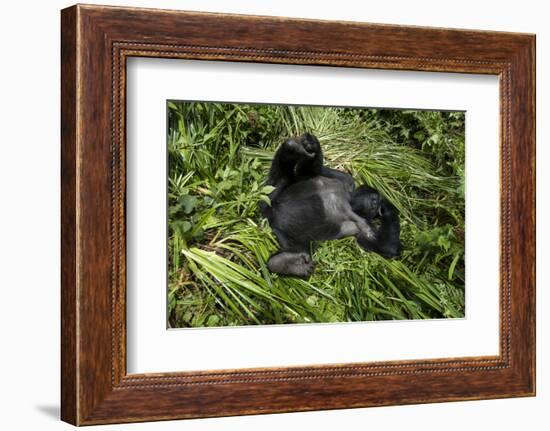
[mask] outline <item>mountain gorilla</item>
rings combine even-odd
[[[349,174],[324,166],[323,156],[319,142],[313,135],[306,134],[288,139],[283,143],[274,155],[267,183],[275,187],[270,195],[271,207],[261,202],[260,207],[263,215],[267,218],[280,246],[280,251],[270,257],[267,266],[272,273],[307,278],[315,268],[310,253],[310,242],[315,241],[331,240],[354,235],[360,246],[368,251],[372,251],[389,258],[398,256],[401,250],[399,217],[396,208],[388,201],[382,198],[376,190],[365,185],[355,189],[354,179]],[[377,228],[370,223],[376,218],[380,218],[382,224]]]

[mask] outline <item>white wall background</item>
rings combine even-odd
[[[2,55],[0,87],[1,114],[0,133],[0,191],[2,211],[0,217],[0,317],[2,346],[0,356],[0,428],[10,430],[28,429],[51,430],[71,429],[59,420],[59,231],[59,90],[59,10],[72,4],[66,1],[46,1],[4,2],[0,16]],[[538,397],[530,398],[271,415],[98,427],[94,429],[176,430],[251,430],[306,429],[327,430],[346,428],[429,430],[463,430],[473,428],[546,430],[550,423],[550,350],[548,313],[550,297],[544,288],[550,275],[544,263],[549,257],[550,230],[543,223],[550,215],[550,195],[544,190],[550,180],[550,170],[541,168],[550,161],[550,150],[543,144],[549,139],[550,95],[550,30],[545,2],[533,0],[513,1],[392,1],[362,2],[355,0],[331,2],[284,0],[247,1],[243,0],[151,0],[105,1],[100,3],[136,6],[388,23],[527,32],[537,33],[537,48],[538,230],[538,319]]]

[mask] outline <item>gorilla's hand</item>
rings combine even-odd
[[[392,203],[385,199],[381,199],[380,206],[380,216],[382,223],[378,231],[378,239],[380,251],[380,254],[388,258],[398,257],[401,253],[403,247],[400,238],[400,228],[399,213],[396,207]]]
[[[382,220],[386,220],[398,218],[399,214],[399,212],[395,206],[389,201],[383,198],[381,200],[380,198],[379,214]]]
[[[379,193],[371,187],[364,185],[362,185],[355,190],[352,195],[351,202],[353,211],[362,217],[366,219],[367,222],[371,222],[375,217],[381,216],[381,199]]]

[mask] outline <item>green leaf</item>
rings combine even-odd
[[[447,251],[450,249],[451,245],[451,243],[448,237],[443,236],[439,236],[437,242],[437,244],[441,247],[446,251]]]
[[[182,221],[178,223],[178,225],[180,229],[183,233],[190,231],[192,227],[192,225],[190,222],[186,221]]]
[[[313,295],[307,297],[306,301],[309,305],[313,307],[317,306],[318,302],[318,300],[317,296]]]
[[[217,187],[218,191],[222,191],[229,190],[234,186],[234,182],[230,180],[225,180],[218,183]]]
[[[424,141],[426,137],[423,131],[417,131],[413,136],[415,140],[419,142],[423,142]]]
[[[268,205],[271,206],[271,201],[269,197],[264,195],[260,195],[259,199],[264,202]]]
[[[448,279],[451,280],[452,280],[455,268],[460,257],[460,255],[461,254],[457,253],[450,266],[448,272]]]
[[[209,316],[206,322],[206,326],[210,326],[208,327],[217,326],[221,319],[219,319],[221,318],[217,315],[214,314]]]
[[[187,195],[182,195],[179,200],[179,202],[183,208],[183,209],[186,214],[190,214],[196,206],[197,204],[197,200],[198,199],[193,196],[189,195],[185,194]]]

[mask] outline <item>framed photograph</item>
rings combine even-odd
[[[62,152],[62,384],[61,419],[82,425],[528,396],[535,395],[535,35],[96,6],[78,5],[62,10]]]

